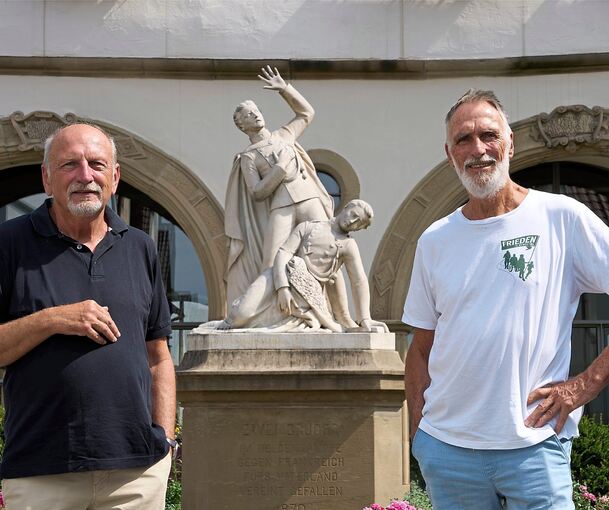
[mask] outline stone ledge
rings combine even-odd
[[[250,59],[186,58],[92,57],[30,56],[0,56],[0,75],[19,75],[142,78],[213,80],[244,79],[253,79],[262,66],[269,65],[279,68],[286,79],[389,79],[412,80],[474,76],[514,76],[592,72],[603,72],[609,70],[609,52],[579,54],[518,56],[512,57],[469,59]]]
[[[215,332],[205,333],[197,328],[188,335],[187,342],[187,351],[196,350],[212,351],[217,350],[256,350],[260,349],[269,350],[275,349],[283,350],[395,350],[395,335],[391,333],[333,333],[329,332],[275,333],[251,331],[237,332]]]

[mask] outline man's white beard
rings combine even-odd
[[[92,217],[98,214],[102,210],[103,206],[101,198],[102,188],[96,183],[92,183],[88,185],[72,184],[68,190],[68,199],[67,206],[70,213],[77,217]],[[90,201],[72,202],[70,199],[71,193],[75,191],[86,191],[84,190],[96,192],[98,195],[96,201]]]
[[[68,202],[68,208],[70,213],[77,217],[92,217],[98,214],[101,210],[103,206],[101,200],[94,202],[84,202],[76,203]]]
[[[478,199],[487,199],[492,197],[502,190],[507,182],[509,174],[509,157],[505,156],[502,160],[497,161],[489,157],[476,159],[476,158],[469,159],[464,163],[463,168],[459,168],[457,172],[458,176],[468,193],[472,196]],[[494,166],[489,168],[478,170],[473,174],[466,170],[469,164],[494,161]]]

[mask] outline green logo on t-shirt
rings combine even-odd
[[[503,258],[503,268],[508,271],[517,274],[524,282],[530,276],[533,271],[534,267],[533,257],[539,237],[538,235],[527,235],[516,238],[501,241],[501,250],[504,251]]]

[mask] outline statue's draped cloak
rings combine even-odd
[[[236,155],[229,178],[225,203],[225,233],[229,240],[227,267],[225,278],[227,289],[227,299],[229,308],[234,300],[245,293],[250,284],[261,274],[262,270],[264,235],[269,219],[270,209],[269,200],[255,201],[241,172],[241,153]],[[294,141],[294,147],[306,174],[314,183],[319,190],[319,197],[329,220],[333,217],[333,201],[318,177],[313,163],[307,153],[298,143]],[[243,152],[254,150],[260,145],[265,144],[266,140],[249,146]]]

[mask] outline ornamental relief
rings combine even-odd
[[[60,127],[77,121],[76,115],[69,113],[62,117],[52,112],[48,112],[38,111],[25,115],[21,111],[16,111],[9,116],[9,120],[17,135],[21,143],[17,146],[17,150],[21,151],[36,150],[42,150],[45,140]]]
[[[534,122],[531,127],[530,136],[536,141],[542,143],[549,148],[562,147],[569,152],[575,152],[583,145],[597,145],[600,150],[604,152],[609,151],[609,110],[596,106],[592,108],[581,105],[556,107],[550,114],[543,113],[534,118]]]

